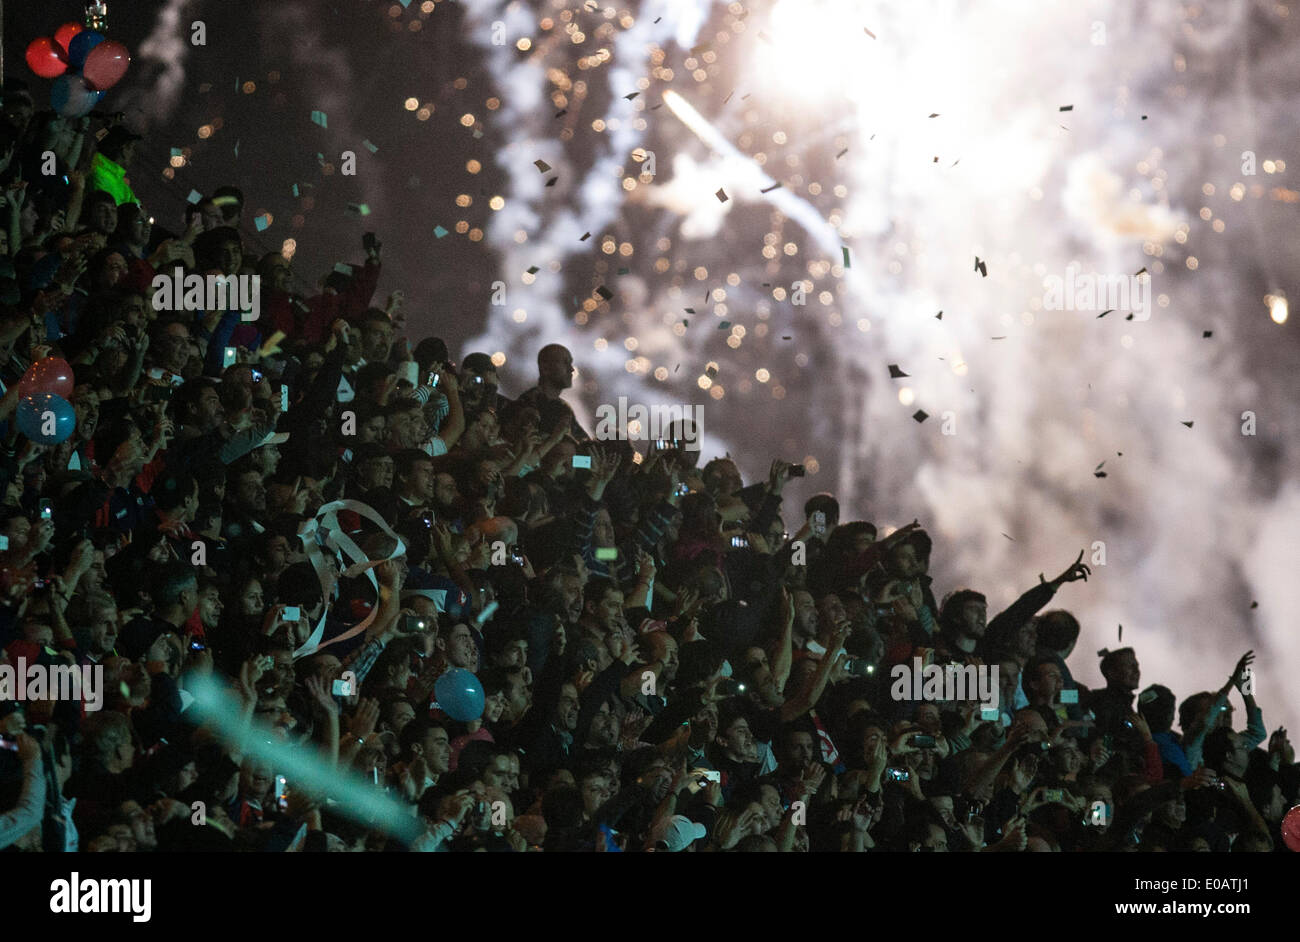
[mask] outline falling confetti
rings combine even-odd
[[[311,121],[323,128],[328,128],[328,120],[325,112],[317,110],[311,112]]]
[[[720,203],[724,203],[728,201],[729,198],[725,192],[724,188],[719,188],[715,195]]]

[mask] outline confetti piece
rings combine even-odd
[[[379,148],[367,139],[363,139],[362,144],[371,154],[376,154]]]
[[[269,228],[271,221],[269,216],[265,214],[254,217],[254,222],[256,231],[261,232]]]
[[[715,366],[710,366],[706,368],[706,375],[710,378],[714,378],[718,375],[719,369]]]
[[[1147,269],[1144,267],[1139,270],[1139,271],[1135,273],[1134,278],[1141,275],[1147,273]]]
[[[299,184],[293,184],[291,188],[292,195],[299,198],[300,194]]]
[[[580,241],[585,241],[590,238],[591,234],[590,232],[586,232],[580,239]]]
[[[731,322],[725,320],[719,323],[718,329],[723,330],[727,329],[731,326]]]
[[[1098,315],[1097,319],[1100,319],[1104,317],[1108,314],[1113,312],[1115,309],[1109,309]]]
[[[989,339],[994,340],[999,340],[1006,339],[1006,335],[1001,335],[1003,336],[998,336],[992,337]]]
[[[936,316],[936,319],[942,320],[943,312],[941,309]]]
[[[848,153],[848,148],[845,148],[836,155],[837,160],[843,156]]]
[[[200,203],[202,200],[202,194],[198,191],[192,189],[187,199],[187,202],[192,205]]]
[[[555,118],[557,119],[567,114],[567,109],[563,109],[555,114]]]
[[[326,113],[322,111],[311,111],[311,121],[315,123],[323,128],[327,128],[328,126]]]
[[[608,301],[612,299],[613,293],[603,285],[596,287],[596,294],[600,296],[604,301]]]
[[[239,155],[239,146],[242,140],[238,138],[234,146],[234,155],[236,159]]]
[[[725,192],[724,188],[719,188],[715,195],[719,201],[719,202],[723,203],[727,202],[729,198]]]
[[[1067,105],[1065,106],[1060,106],[1059,111],[1062,112],[1068,112],[1073,110],[1074,105]]]
[[[440,225],[435,227],[434,233],[436,238],[440,239],[447,235],[448,231]]]
[[[1207,339],[1213,336],[1213,330],[1207,330],[1202,333],[1203,339]]]
[[[625,100],[629,100],[630,101],[636,98],[641,93],[637,92],[634,92],[624,96]]]
[[[1190,429],[1193,427],[1194,423],[1193,421],[1183,421],[1180,423],[1184,425]]]
[[[694,315],[696,312],[694,308],[692,308],[688,307],[683,309],[687,313]]]
[[[540,173],[544,174],[550,171],[551,166],[543,160],[539,159],[534,161],[534,165],[536,166]]]
[[[909,377],[909,374],[905,373],[897,364],[889,364],[888,366],[890,377],[893,379]]]
[[[170,151],[172,157],[179,157],[183,155],[182,149],[173,147]]]
[[[1118,627],[1118,640],[1122,641],[1122,633],[1123,627],[1121,623]]]
[[[1141,120],[1146,121],[1144,120],[1148,120],[1148,116],[1144,114],[1144,115],[1141,116]]]
[[[987,277],[987,268],[986,263],[980,260],[978,256],[975,256],[975,270],[981,273],[982,277]]]
[[[849,249],[846,247],[842,247],[843,263],[844,268],[846,269],[850,268],[850,258]]]
[[[1016,541],[1011,536],[1003,532],[1003,533],[1000,534],[1012,542]]]
[[[783,340],[790,340],[793,338],[789,335],[784,335],[780,338]]]
[[[532,266],[527,269],[527,274],[536,274],[540,270],[538,266]]]
[[[546,188],[552,187],[556,184],[558,180],[558,176],[550,178],[546,181],[545,186]]]
[[[1258,602],[1254,600],[1253,599],[1249,608],[1254,609],[1258,608]]]
[[[352,266],[346,263],[339,262],[334,265],[333,271],[341,274],[351,276],[352,274]]]
[[[347,212],[362,216],[368,216],[371,211],[368,204],[347,204]]]
[[[868,29],[864,27],[863,29],[864,33],[874,40],[877,38],[874,33],[873,33]]]
[[[938,113],[931,113],[928,117],[932,119],[933,118],[940,116],[940,114]]]
[[[770,186],[761,190],[760,189],[760,193],[765,194],[782,187],[783,183],[781,181],[777,181],[777,182]]]
[[[1094,476],[1098,478],[1107,478],[1107,472],[1102,471],[1094,472]]]
[[[918,410],[912,417],[917,423],[922,423],[930,416],[922,410]]]
[[[621,275],[626,275],[630,273],[630,268],[625,267],[621,267],[617,270],[616,274]]]

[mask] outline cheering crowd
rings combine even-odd
[[[1285,730],[1267,731],[1246,653],[1215,692],[1142,684],[1138,650],[1101,652],[1102,689],[1077,684],[1079,622],[1063,607],[1091,573],[1082,556],[1053,580],[1028,578],[1021,597],[988,599],[975,588],[931,586],[931,539],[917,522],[894,529],[841,517],[830,493],[790,507],[782,490],[803,468],[773,457],[766,479],[746,485],[735,462],[689,449],[699,437],[683,424],[642,450],[625,436],[594,440],[562,397],[575,373],[570,351],[549,343],[531,364],[509,364],[408,331],[400,291],[377,301],[383,245],[372,236],[304,294],[282,254],[254,255],[241,189],[226,185],[156,223],[129,185],[138,137],[124,125],[39,113],[22,82],[6,80],[0,124],[0,422],[0,672],[77,665],[103,677],[100,699],[0,696],[0,849],[19,851],[961,851],[1281,851],[1280,820],[1297,798],[1300,774]],[[44,444],[18,432],[19,378],[51,356],[71,365],[75,427],[62,442]],[[256,320],[246,306],[159,302],[154,276],[259,276]],[[996,700],[918,698],[894,667],[970,669],[996,679]],[[485,703],[472,718],[436,698],[439,677],[453,668],[473,674]],[[355,788],[384,793],[407,825],[361,807]],[[217,689],[229,707],[203,710],[202,690]],[[906,508],[881,507],[882,517],[911,518]]]

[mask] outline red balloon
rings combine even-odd
[[[41,37],[31,42],[27,48],[25,57],[28,65],[39,77],[50,79],[57,77],[68,69],[67,53],[48,37]]]
[[[1296,852],[1300,852],[1300,804],[1288,811],[1282,820],[1281,831],[1284,842],[1289,849]]]
[[[59,27],[54,36],[56,42],[66,53],[73,37],[84,30],[85,27],[79,23],[73,22],[68,22]]]
[[[47,357],[32,365],[19,382],[19,398],[47,394],[52,394],[67,399],[72,399],[75,382],[72,368],[64,359],[56,357]]]
[[[113,40],[104,40],[92,49],[85,60],[82,73],[87,83],[93,90],[102,91],[109,89],[121,79],[128,69],[130,62],[129,52],[124,45]]]

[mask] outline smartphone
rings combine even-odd
[[[260,369],[252,368],[250,371],[254,383],[259,383],[263,380],[264,374]]]
[[[1062,801],[1063,797],[1063,790],[1059,789],[1043,789],[1043,795],[1044,801],[1049,803],[1056,802],[1058,803]]]
[[[222,363],[223,369],[234,365],[237,360],[237,348],[228,346],[223,349],[223,358]]]
[[[917,734],[910,737],[909,744],[914,747],[923,749],[936,747],[936,740],[933,736],[921,734]]]
[[[408,633],[413,633],[426,630],[430,625],[430,619],[423,616],[415,615],[407,615],[403,617],[401,625],[401,631]]]
[[[901,782],[905,782],[910,780],[910,773],[907,769],[887,768],[884,776],[886,781]]]
[[[683,482],[675,486],[674,493],[677,496],[684,496],[689,493],[689,486]]]
[[[152,403],[167,402],[171,399],[174,389],[170,386],[161,386],[151,385],[146,388],[145,396],[145,400]]]
[[[288,805],[288,798],[287,781],[286,777],[279,774],[276,778],[276,791],[277,807],[282,811],[286,810]]]
[[[590,456],[582,455],[574,455],[572,459],[572,467],[576,469],[590,469],[592,460]]]
[[[1060,702],[1063,704],[1078,704],[1079,695],[1077,689],[1062,689],[1060,693]]]
[[[813,533],[820,536],[824,534],[826,530],[826,519],[824,511],[815,511],[812,515],[811,520]]]
[[[9,541],[7,535],[0,534],[0,551],[8,551],[9,547]]]
[[[512,560],[516,565],[520,565],[522,566],[525,560],[522,552],[519,547],[516,545],[510,547],[510,555]]]
[[[431,529],[433,525],[434,521],[432,512],[427,511],[419,516],[420,521],[421,520],[425,527]]]
[[[353,695],[354,691],[351,683],[341,679],[336,679],[332,685],[332,695],[344,697]]]
[[[204,642],[197,640],[192,640],[189,646],[189,650],[194,652],[206,650],[207,646]]]
[[[702,770],[702,777],[706,782],[715,783],[720,783],[721,779],[721,772],[714,770]]]
[[[806,468],[803,464],[791,466],[789,470],[789,477],[804,477],[806,474]]]
[[[618,559],[618,551],[617,547],[596,547],[594,553],[596,561],[612,561]]]
[[[48,499],[42,498],[39,503],[40,512],[39,517],[41,521],[47,521],[52,520],[53,508],[52,501]]]
[[[733,536],[731,539],[731,546],[733,549],[744,548],[749,548],[749,542],[746,536]]]
[[[472,378],[472,383],[480,385],[484,383],[484,378],[480,375],[474,375]]]
[[[436,388],[440,382],[440,374],[436,371],[429,371],[426,380],[426,385],[431,388]]]
[[[297,622],[301,616],[300,607],[296,606],[286,606],[283,611],[282,616],[282,620],[288,622]]]

